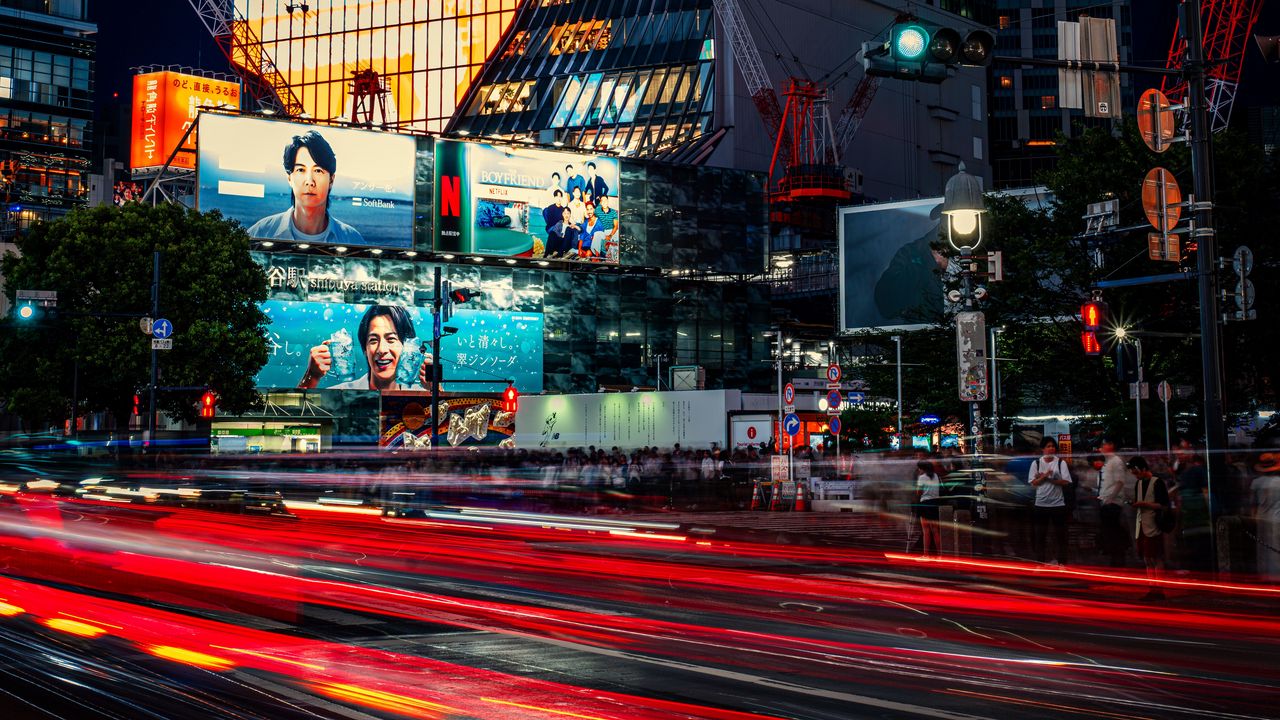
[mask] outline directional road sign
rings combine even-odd
[[[829,382],[839,382],[841,375],[841,369],[839,365],[834,363],[829,365],[826,375]]]
[[[789,405],[794,404],[795,394],[795,388],[792,383],[788,383],[784,386],[783,395],[784,404]]]
[[[865,393],[859,392],[851,392],[846,397],[847,401],[853,404],[862,404],[865,400]]]
[[[171,322],[164,318],[160,318],[153,321],[152,326],[151,333],[155,338],[162,339],[171,338],[174,329]]]
[[[831,434],[835,435],[839,435],[841,430],[841,422],[839,417],[834,417],[829,420],[829,430]]]
[[[786,415],[783,421],[783,428],[785,432],[793,438],[799,433],[801,426],[801,422],[797,415],[793,413]]]

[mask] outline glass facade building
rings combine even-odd
[[[408,131],[435,132],[442,130],[515,15],[519,0],[335,0],[331,2],[287,4],[271,0],[235,0],[243,35],[259,44],[250,52],[236,58],[242,68],[260,74],[278,71],[309,118],[324,120],[350,120],[353,105],[352,84],[355,72],[368,69],[377,72],[386,90],[386,126]]]
[[[574,2],[535,0],[524,5],[503,42],[470,91],[449,130],[480,136],[528,136],[543,142],[617,152],[622,155],[654,156],[711,132],[715,89],[714,12],[710,0],[677,0],[661,4],[661,9],[633,0],[581,0]]]
[[[35,221],[57,216],[87,201],[92,148],[94,40],[90,37],[96,26],[83,21],[87,5],[82,2],[25,2],[6,0],[0,3],[0,187],[5,204],[0,237],[9,237]]]

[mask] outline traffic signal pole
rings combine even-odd
[[[440,357],[440,342],[442,331],[442,315],[443,301],[441,268],[437,265],[434,269],[433,276],[434,291],[433,308],[431,388],[431,437],[430,447],[434,450],[438,445],[438,410],[440,391],[441,366]]]
[[[1221,360],[1221,341],[1219,321],[1216,236],[1213,228],[1212,209],[1213,189],[1211,135],[1208,104],[1205,91],[1207,65],[1204,53],[1199,0],[1181,2],[1184,22],[1180,23],[1187,38],[1187,55],[1183,63],[1183,70],[1188,82],[1187,100],[1191,123],[1190,144],[1194,199],[1191,211],[1193,221],[1192,238],[1197,244],[1197,267],[1200,310],[1202,371],[1204,394],[1204,424],[1206,457],[1209,480],[1210,515],[1212,523],[1212,480],[1220,476],[1223,465],[1222,453],[1226,447],[1225,409]]]
[[[155,440],[154,436],[156,429],[156,393],[158,381],[158,351],[153,347],[151,352],[150,375],[147,428],[145,445],[150,446]],[[151,318],[159,318],[160,267],[161,251],[153,251],[153,281],[151,287]]]

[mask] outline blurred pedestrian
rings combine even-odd
[[[1072,484],[1071,474],[1066,464],[1057,454],[1057,443],[1053,438],[1045,437],[1041,443],[1042,456],[1033,463],[1028,471],[1028,483],[1036,489],[1032,512],[1032,544],[1036,562],[1045,562],[1047,557],[1046,534],[1051,526],[1054,532],[1056,552],[1055,565],[1066,565],[1068,553],[1067,525],[1069,514],[1063,489]]]
[[[941,480],[936,472],[934,464],[926,460],[918,461],[916,468],[918,473],[916,484],[917,492],[916,511],[920,524],[925,556],[940,556],[939,508],[941,487]]]
[[[1256,522],[1257,572],[1259,578],[1272,581],[1280,581],[1280,452],[1273,451],[1260,454],[1253,468],[1259,474],[1252,482],[1250,492]]]
[[[1209,494],[1209,479],[1204,457],[1189,440],[1183,438],[1179,443],[1176,454],[1177,460],[1176,488],[1178,499],[1180,530],[1179,538],[1180,542],[1181,567],[1187,570],[1210,571],[1213,565],[1211,535],[1211,524]]]
[[[1126,521],[1124,504],[1127,500],[1126,486],[1129,474],[1122,459],[1116,453],[1116,445],[1113,440],[1104,439],[1101,446],[1103,463],[1100,472],[1099,498],[1100,506],[1099,537],[1099,548],[1109,559],[1111,567],[1124,567],[1127,553],[1130,543],[1130,535]]]
[[[1127,467],[1137,479],[1132,505],[1138,510],[1134,533],[1138,551],[1143,560],[1149,580],[1158,580],[1164,572],[1164,550],[1163,533],[1158,516],[1171,508],[1169,496],[1165,483],[1151,472],[1144,458],[1137,456],[1128,461]],[[1165,598],[1162,590],[1153,583],[1143,600],[1157,600]]]

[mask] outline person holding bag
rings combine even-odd
[[[1137,478],[1132,505],[1136,508],[1135,537],[1138,551],[1143,560],[1149,581],[1158,580],[1164,571],[1164,543],[1163,534],[1171,530],[1176,519],[1172,512],[1168,491],[1164,482],[1151,472],[1144,458],[1139,456],[1130,459],[1127,464],[1128,469]],[[1164,600],[1164,593],[1153,582],[1143,600]]]

